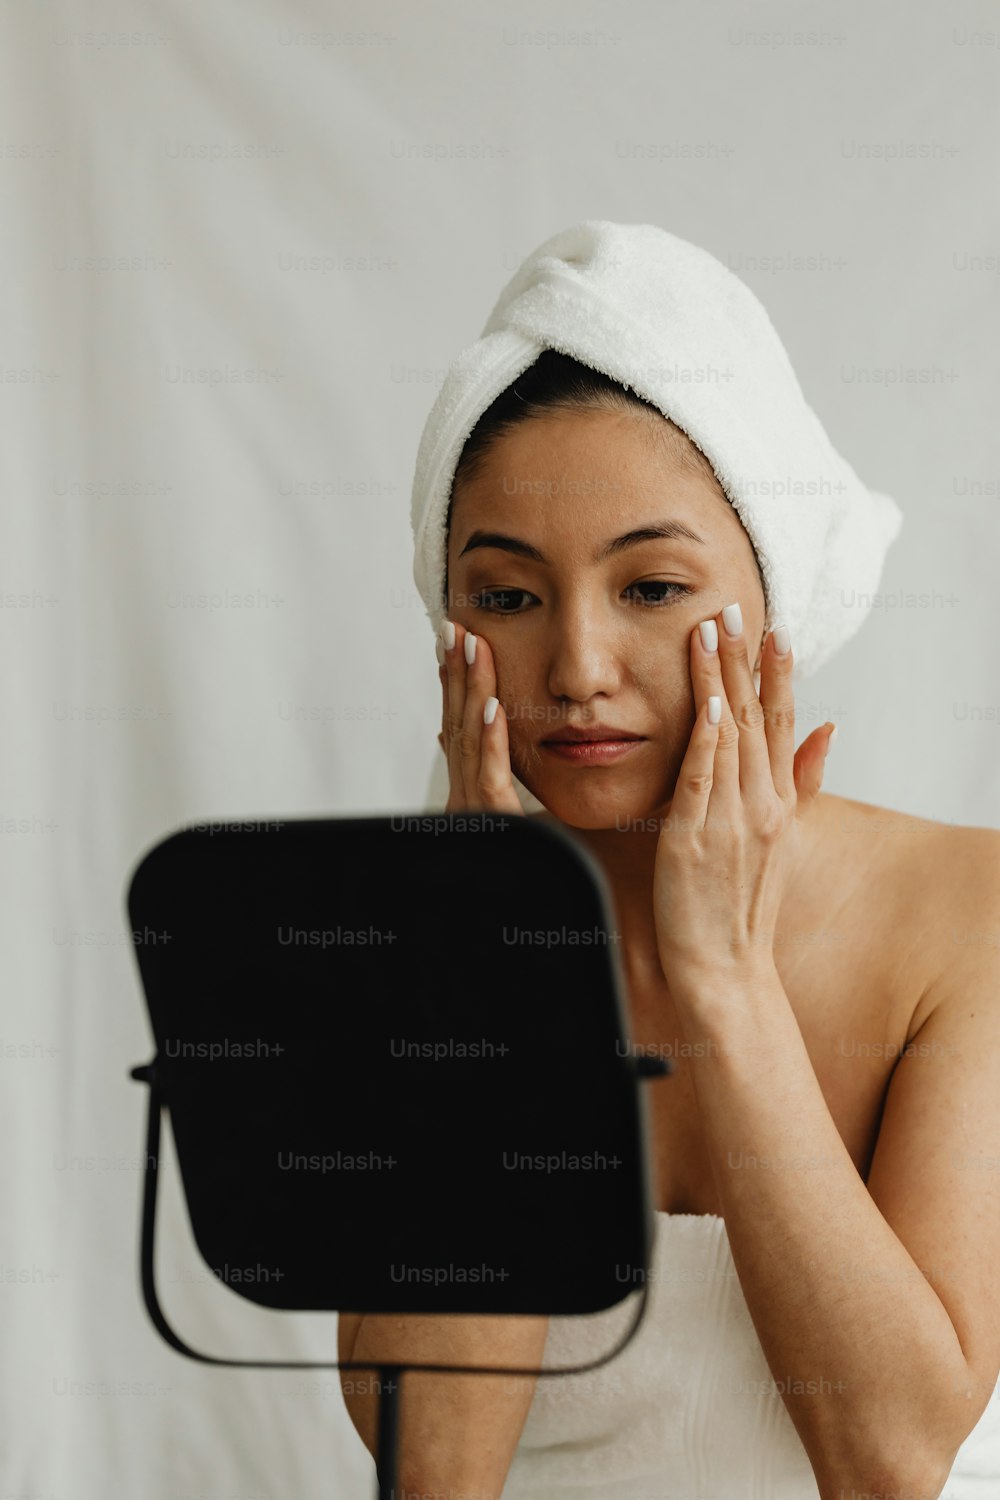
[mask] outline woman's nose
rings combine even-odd
[[[584,618],[577,614],[550,637],[546,644],[549,689],[553,696],[584,701],[596,694],[614,692],[620,684],[622,643],[615,631],[605,624]]]

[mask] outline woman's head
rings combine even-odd
[[[496,662],[498,694],[508,717],[512,769],[525,786],[561,821],[580,828],[609,827],[621,818],[650,816],[668,804],[696,715],[689,670],[690,634],[698,623],[738,600],[756,671],[764,634],[765,600],[760,568],[750,538],[702,452],[652,405],[609,378],[553,351],[547,351],[479,418],[456,467],[448,513],[445,614],[488,641]],[[572,764],[544,747],[566,725],[615,727],[645,737],[645,742],[614,764],[598,767]]]

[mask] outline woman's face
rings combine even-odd
[[[753,671],[759,664],[766,608],[750,538],[712,475],[681,465],[676,448],[689,442],[652,412],[590,409],[527,417],[491,445],[478,475],[456,489],[448,538],[448,617],[487,640],[496,662],[497,694],[508,717],[512,771],[561,822],[577,828],[621,827],[621,819],[662,815],[671,797],[696,716],[689,665],[691,631],[731,602],[740,602]],[[645,737],[620,759],[600,766],[567,760],[544,743],[567,726],[610,727]],[[639,537],[630,534],[661,525],[685,528],[697,536]]]

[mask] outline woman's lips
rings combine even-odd
[[[618,760],[646,741],[640,737],[635,739],[567,742],[543,741],[542,748],[572,763],[584,765],[604,765]]]

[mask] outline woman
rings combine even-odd
[[[454,463],[437,464],[450,496],[443,528],[442,730],[451,808],[493,808],[557,821],[599,859],[612,892],[633,1040],[676,1059],[670,1085],[651,1089],[658,1236],[649,1305],[640,1331],[619,1357],[591,1374],[541,1380],[407,1375],[403,1409],[401,1484],[517,1500],[751,1495],[766,1500],[890,1493],[964,1497],[961,1476],[1000,1434],[1000,1329],[1000,1194],[995,1162],[1000,1112],[996,947],[952,937],[1000,927],[1000,836],[994,830],[946,827],[822,792],[832,725],[819,726],[795,749],[793,682],[798,634],[816,662],[852,631],[829,587],[812,590],[812,614],[771,623],[793,552],[722,484],[724,438],[708,458],[723,407],[689,405],[687,428],[618,377],[548,348],[481,410]],[[621,1325],[622,1306],[588,1319],[401,1319],[342,1314],[340,1358],[555,1367],[595,1356]],[[371,1448],[374,1402],[353,1397],[347,1408]],[[757,322],[754,370],[765,371],[778,336]],[[841,570],[851,567],[849,523],[828,544]],[[532,280],[523,267],[506,292],[523,297]],[[551,241],[575,267],[570,230]],[[816,520],[789,507],[787,534]],[[627,250],[631,226],[603,226]],[[680,242],[652,240],[665,263]],[[812,557],[817,579],[829,565],[822,548]]]

